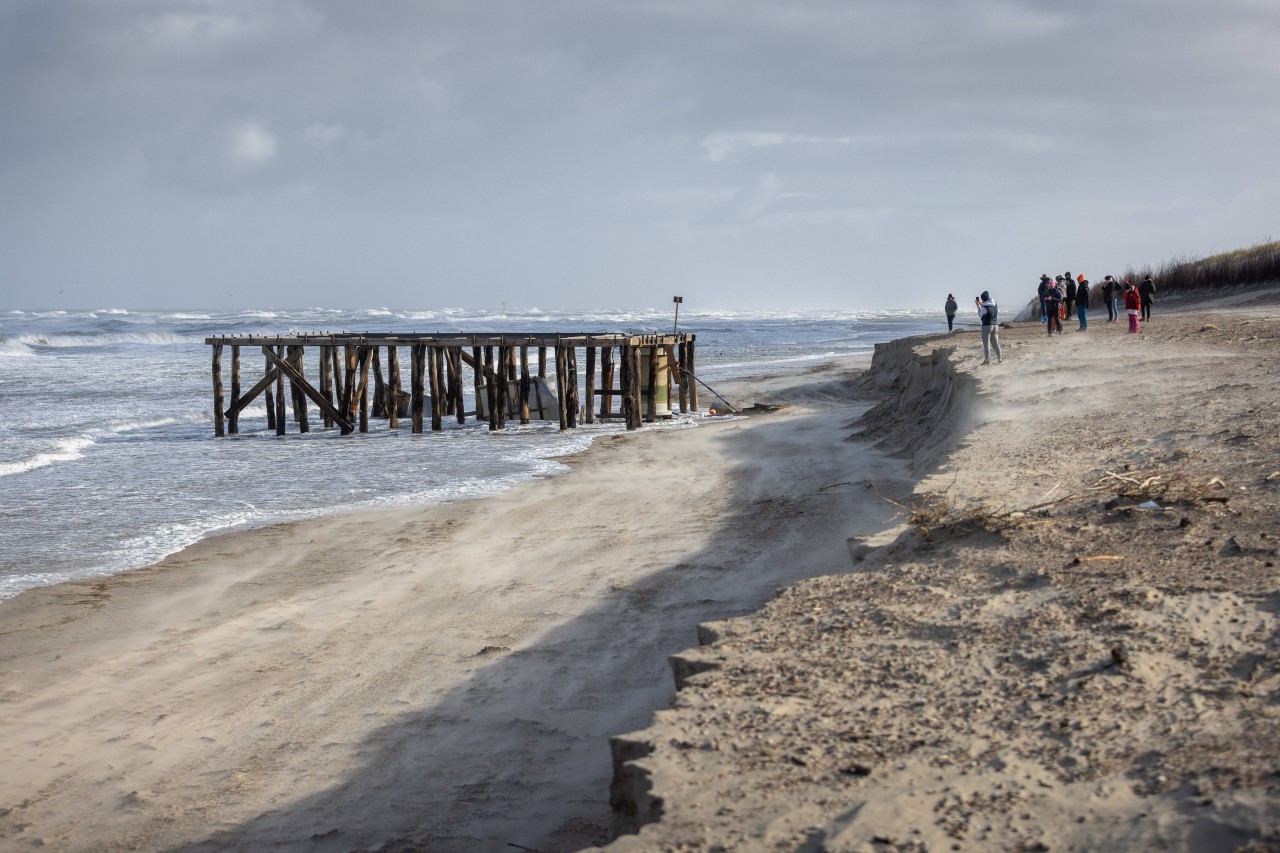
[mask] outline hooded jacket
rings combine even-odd
[[[978,308],[978,313],[983,326],[997,325],[998,306],[996,302],[992,300],[988,291],[983,291],[980,297],[980,304]]]

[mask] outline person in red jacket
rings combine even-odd
[[[1124,301],[1129,321],[1129,333],[1137,333],[1139,330],[1139,313],[1141,309],[1141,298],[1139,292],[1131,283],[1126,280],[1124,292]]]

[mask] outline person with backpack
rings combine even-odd
[[[1002,354],[998,336],[998,305],[990,296],[989,291],[983,291],[981,295],[975,299],[978,315],[981,322],[982,338],[984,353],[984,365],[990,363],[990,350],[994,349],[998,363],[1002,363]]]
[[[1129,322],[1129,333],[1138,333],[1140,328],[1139,317],[1141,306],[1141,298],[1137,288],[1126,280],[1125,284],[1124,299]]]
[[[1138,290],[1141,306],[1141,315],[1143,320],[1149,321],[1151,314],[1151,307],[1156,289],[1153,281],[1151,275],[1146,275],[1142,283],[1138,286]]]
[[[1047,291],[1051,285],[1051,281],[1046,274],[1042,274],[1037,288],[1040,310],[1040,323],[1047,323],[1047,313],[1045,297]]]
[[[953,294],[949,294],[944,306],[949,332],[953,330],[953,323],[958,309],[958,305]]]
[[[1060,280],[1050,283],[1045,295],[1045,313],[1047,318],[1047,334],[1052,335],[1056,327],[1058,334],[1062,332],[1060,313],[1063,297]]]
[[[1076,291],[1076,309],[1079,322],[1079,331],[1083,331],[1087,330],[1087,313],[1089,305],[1090,291],[1089,281],[1081,275]]]
[[[1117,311],[1115,301],[1115,295],[1117,287],[1116,283],[1111,275],[1106,275],[1101,288],[1101,295],[1108,312],[1108,322],[1114,321],[1117,316]]]

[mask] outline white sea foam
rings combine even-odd
[[[81,436],[64,439],[56,443],[55,448],[35,455],[29,458],[7,463],[0,463],[0,477],[17,475],[62,462],[74,461],[84,456],[84,449],[95,443],[93,437]]]

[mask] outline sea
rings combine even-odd
[[[672,331],[677,321],[670,310],[576,312],[448,309],[435,311],[333,310],[146,311],[142,310],[11,310],[0,317],[0,602],[32,587],[116,573],[147,565],[213,534],[332,514],[485,498],[533,478],[552,476],[568,469],[557,459],[585,449],[595,437],[617,433],[617,421],[561,432],[557,423],[537,422],[491,434],[485,424],[446,422],[444,433],[412,435],[406,419],[396,431],[371,418],[369,433],[342,436],[337,429],[325,430],[313,406],[309,434],[268,432],[262,397],[242,413],[238,436],[214,438],[210,336],[306,332],[431,333],[654,333]],[[678,331],[697,333],[699,378],[713,389],[723,380],[871,353],[875,343],[939,329],[943,321],[937,310],[908,309],[899,311],[681,312]],[[720,402],[702,387],[699,411],[645,429],[695,429]],[[245,389],[255,380],[256,360],[245,361]],[[315,350],[307,350],[307,371],[315,376]],[[407,379],[408,353],[401,352],[402,370]]]

